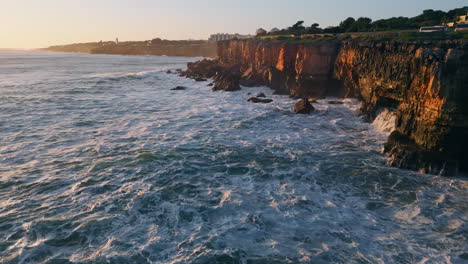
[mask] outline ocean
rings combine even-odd
[[[331,105],[320,99],[312,115],[296,115],[292,109],[295,101],[286,96],[276,95],[267,87],[247,88],[234,92],[212,92],[207,82],[196,82],[165,72],[179,68],[198,58],[143,56],[95,55],[30,51],[0,51],[0,263],[234,263],[257,264],[284,263],[468,263],[468,180],[460,178],[446,178],[389,167],[382,147],[391,128],[391,115],[384,111],[372,125],[358,115],[359,102],[347,98],[342,105]],[[246,100],[261,91],[274,100],[272,104],[252,104]],[[185,91],[170,91],[177,86],[187,86]]]

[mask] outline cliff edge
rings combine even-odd
[[[266,85],[274,89],[275,93],[289,95],[295,98],[313,97],[322,98],[326,96],[357,97],[362,103],[362,112],[371,122],[382,109],[389,109],[397,114],[396,129],[390,136],[384,147],[392,165],[428,173],[450,176],[466,174],[468,170],[468,85],[468,43],[464,41],[409,42],[399,41],[346,41],[326,40],[309,43],[279,42],[256,40],[232,40],[218,43],[218,59],[210,62],[210,74],[203,76],[202,64],[194,63],[190,65],[188,72],[197,72],[197,77],[212,77],[225,69],[230,69],[223,72],[235,72],[240,84],[246,86]]]

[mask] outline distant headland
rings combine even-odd
[[[156,37],[155,39],[146,41],[131,41],[125,42],[113,41],[69,44],[70,45],[61,45],[53,46],[40,50],[60,52],[72,52],[96,54],[134,55],[180,56],[189,57],[216,57],[217,51],[216,43],[203,40],[182,40],[178,41],[164,40]]]

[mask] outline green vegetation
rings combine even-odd
[[[464,7],[451,10],[447,12],[429,9],[430,10],[424,10],[422,14],[412,18],[402,17],[395,17],[373,21],[369,18],[365,17],[361,17],[357,19],[350,17],[344,20],[337,26],[323,29],[319,27],[319,24],[315,23],[308,27],[303,26],[304,21],[299,21],[291,27],[274,32],[267,33],[270,36],[298,36],[310,34],[345,33],[370,32],[392,31],[411,30],[418,30],[420,27],[440,25],[450,22],[457,22],[457,17],[466,14],[468,7]]]
[[[348,40],[367,41],[388,41],[392,40],[399,41],[433,41],[456,40],[468,41],[468,31],[452,32],[429,32],[423,33],[413,30],[404,30],[400,31],[365,32],[357,32],[338,34],[307,34],[300,36],[287,35],[267,36],[257,37],[251,41],[257,41],[269,43],[294,43],[308,45],[313,45],[321,43],[325,41],[344,41]]]

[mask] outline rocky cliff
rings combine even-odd
[[[390,136],[385,149],[392,165],[435,174],[448,175],[458,175],[468,172],[468,46],[466,42],[457,41],[439,42],[382,42],[378,41],[366,42],[341,42],[330,40],[305,43],[262,41],[246,41],[232,40],[218,43],[218,59],[212,62],[216,69],[235,68],[243,86],[267,85],[280,94],[286,94],[296,98],[309,97],[324,97],[330,95],[349,97],[356,97],[362,101],[362,112],[371,122],[380,110],[387,108],[396,112],[397,119],[396,130]]]
[[[340,83],[332,80],[334,64],[339,51],[340,44],[335,41],[324,41],[306,45],[302,44],[284,43],[272,43],[260,41],[226,41],[218,43],[218,54],[219,62],[223,65],[239,65],[242,76],[243,83],[253,85],[257,84],[266,85],[274,89],[277,94],[286,94],[296,97],[303,97],[307,96],[322,97],[329,95],[343,95]]]
[[[385,151],[390,156],[392,165],[436,174],[455,175],[468,170],[468,48],[467,42],[432,42],[418,43],[386,42],[363,43],[345,42],[335,63],[334,77],[342,81],[347,90],[347,94],[358,97],[363,103],[362,110],[371,120],[380,108],[395,108],[397,117],[396,131],[392,133],[385,147]]]

